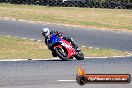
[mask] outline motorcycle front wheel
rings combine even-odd
[[[63,48],[57,48],[59,47],[55,48],[55,51],[58,57],[64,61],[67,61],[68,59],[68,55],[67,51]]]
[[[80,51],[78,52],[77,53],[74,57],[78,60],[83,60],[84,59],[84,55],[83,52]]]

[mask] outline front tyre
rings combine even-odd
[[[55,51],[53,49],[52,54],[52,56],[55,57],[57,57],[57,55]]]
[[[55,51],[58,57],[64,61],[67,61],[68,59],[68,55],[66,50],[62,48],[57,48],[59,47],[55,48]]]
[[[77,53],[75,56],[76,59],[79,60],[83,60],[84,58],[84,54],[80,51],[78,52]]]

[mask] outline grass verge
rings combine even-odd
[[[23,19],[27,20],[38,21],[54,23],[66,24],[73,25],[78,25],[88,27],[103,28],[107,28],[123,30],[132,30],[132,10],[108,9],[90,8],[84,8],[66,7],[52,7],[38,6],[26,5],[22,5],[4,4],[0,4],[0,17],[9,17],[19,19]]]
[[[13,37],[0,36],[0,57],[1,61],[3,59],[39,59],[52,58],[51,51],[47,49],[47,46],[42,42],[33,41],[28,39],[13,38]],[[118,56],[117,55],[121,56],[123,55],[127,55],[127,53],[125,52],[119,51],[115,51],[108,49],[95,49],[85,48],[81,48],[85,55],[86,56],[96,57],[97,56],[116,56],[114,55]]]

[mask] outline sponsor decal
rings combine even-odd
[[[69,49],[72,49],[72,46],[69,45],[62,41],[60,41],[62,46],[64,46]]]

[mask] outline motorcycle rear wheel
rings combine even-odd
[[[64,61],[67,61],[68,59],[68,55],[66,50],[62,48],[57,48],[59,47],[55,48],[55,51],[58,57]],[[63,53],[63,51],[64,51],[64,52]],[[65,55],[64,56],[64,54],[65,54]]]

